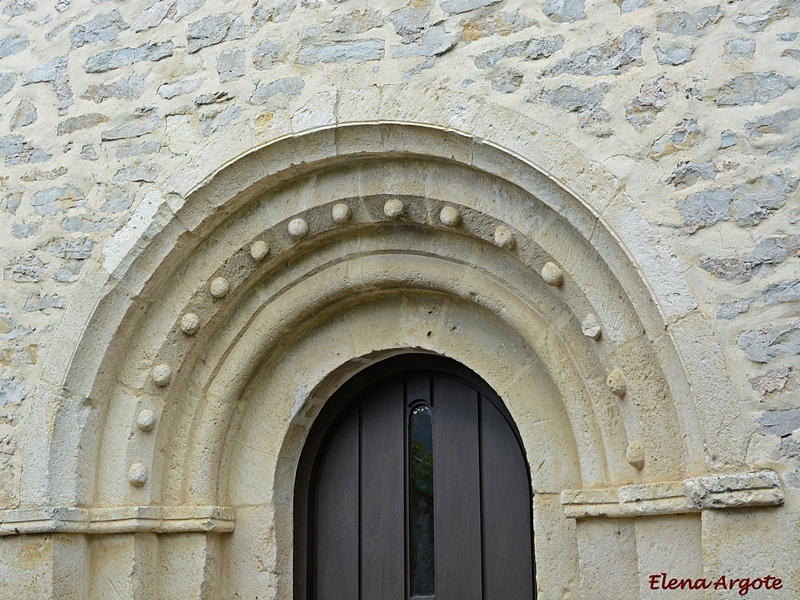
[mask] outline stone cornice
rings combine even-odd
[[[210,506],[136,506],[101,508],[76,508],[60,506],[10,510],[0,511],[0,536],[27,534],[62,533],[97,534],[117,534],[142,532],[157,533],[180,533],[203,532],[228,533],[234,530],[235,511],[232,507]]]
[[[561,502],[567,518],[606,517],[631,517],[689,513],[709,509],[732,508],[747,508],[782,505],[784,495],[778,475],[769,469],[751,472],[715,475],[691,478],[683,480],[622,486],[611,488],[576,490],[566,490],[561,493]]]

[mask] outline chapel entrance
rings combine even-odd
[[[428,355],[406,355],[384,361],[358,375],[340,390],[318,417],[301,459],[296,498],[296,599],[311,600],[521,600],[535,598],[530,478],[528,467],[515,425],[499,397],[476,375],[454,361]]]

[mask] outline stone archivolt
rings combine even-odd
[[[145,540],[167,557],[203,556],[203,566],[187,577],[162,570],[157,589],[201,590],[208,580],[235,581],[244,595],[267,583],[281,598],[290,596],[294,473],[305,436],[323,403],[348,378],[371,363],[396,353],[425,352],[448,356],[470,367],[500,394],[517,423],[528,456],[535,496],[537,563],[544,571],[577,578],[576,516],[686,513],[716,505],[692,501],[692,482],[712,469],[745,470],[741,461],[716,454],[720,435],[697,417],[705,402],[692,394],[692,375],[685,368],[687,342],[678,339],[699,317],[690,310],[678,315],[653,300],[652,285],[616,238],[607,220],[531,165],[497,147],[451,131],[399,124],[374,124],[311,132],[249,153],[210,178],[183,201],[153,197],[149,226],[132,242],[121,231],[106,252],[110,277],[95,288],[94,311],[68,319],[61,336],[77,326],[81,338],[59,389],[45,382],[39,386],[40,419],[55,423],[44,453],[31,459],[27,475],[33,508],[8,513],[2,530],[171,533]],[[97,538],[83,553],[96,572],[109,572],[131,559],[147,572],[153,556]],[[781,503],[780,485],[768,477],[755,480],[754,489],[769,490],[748,501],[746,475],[727,506]],[[641,441],[644,461],[632,468],[625,455],[631,441]],[[624,398],[606,383],[611,372],[625,383]],[[599,334],[584,334],[586,315],[593,315]],[[539,589],[561,585],[542,575]],[[655,508],[630,509],[643,498]],[[140,427],[142,411],[150,411],[147,428]],[[307,158],[287,163],[286,154]]]

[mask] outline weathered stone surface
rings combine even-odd
[[[158,141],[147,141],[127,146],[118,147],[115,153],[117,158],[124,158],[140,156],[154,154],[159,152],[162,146]]]
[[[714,180],[717,174],[716,169],[713,163],[700,163],[689,161],[679,164],[677,168],[668,179],[667,183],[674,186],[679,189],[693,185],[699,180]]]
[[[720,307],[716,317],[717,319],[728,320],[733,319],[736,315],[747,313],[752,305],[753,299],[744,299],[723,303]]]
[[[12,114],[9,123],[10,130],[15,130],[29,125],[35,122],[39,116],[35,106],[24,97],[19,103]]]
[[[13,0],[3,9],[3,14],[10,17],[13,17],[35,11],[38,7],[38,3],[33,0]]]
[[[140,32],[157,26],[163,21],[174,4],[173,0],[161,0],[156,2],[141,13],[135,25],[135,31]]]
[[[757,391],[762,398],[770,394],[784,390],[793,372],[793,368],[785,366],[778,369],[769,371],[761,377],[757,377],[750,382],[753,384],[753,389]]]
[[[163,120],[155,114],[147,114],[134,119],[128,124],[109,130],[101,132],[101,141],[111,141],[115,140],[139,137],[151,133],[163,125]]]
[[[244,39],[244,19],[240,16],[225,14],[221,15],[211,15],[189,25],[187,31],[188,53],[196,53],[203,48],[226,41]]]
[[[644,30],[639,27],[634,27],[622,36],[600,45],[594,46],[585,51],[559,61],[546,73],[550,75],[559,75],[565,73],[594,76],[617,75],[631,67],[640,64],[642,43],[644,38]]]
[[[159,87],[157,91],[160,96],[165,99],[170,99],[180,95],[191,93],[199,89],[204,81],[201,77],[200,79],[194,79],[178,81],[168,84],[164,84]]]
[[[267,38],[253,50],[253,61],[255,68],[263,70],[270,69],[274,64],[285,61],[287,57],[287,50],[285,42],[275,42]]]
[[[134,198],[134,194],[128,194],[117,191],[117,193],[113,195],[100,207],[100,212],[116,213],[128,210],[132,206]]]
[[[66,217],[61,221],[60,225],[63,230],[72,233],[95,233],[104,231],[117,227],[117,222],[113,219],[108,219],[94,220],[77,216],[75,217]]]
[[[770,325],[761,329],[742,332],[737,339],[737,344],[751,361],[758,363],[766,363],[780,356],[800,354],[800,321],[787,325]],[[800,424],[793,426],[789,431],[797,429]],[[796,411],[800,416],[800,407]]]
[[[389,20],[394,26],[403,43],[411,43],[417,40],[420,35],[428,24],[433,6],[432,0],[422,0],[422,1],[410,3],[407,7],[396,10],[389,15]]]
[[[516,91],[521,87],[523,80],[523,73],[517,69],[512,68],[492,79],[491,86],[493,90],[503,93],[512,93]]]
[[[36,212],[41,215],[49,215],[64,212],[78,201],[82,200],[84,196],[82,192],[76,187],[72,185],[68,185],[63,187],[50,188],[36,193],[31,200],[31,204]]]
[[[159,170],[155,163],[149,162],[144,164],[127,167],[121,169],[116,172],[112,180],[113,183],[134,182],[142,182],[151,183],[156,180]]]
[[[659,31],[675,35],[690,36],[703,35],[710,26],[716,23],[721,19],[723,14],[719,6],[709,6],[693,13],[689,13],[681,11],[659,13],[656,20],[658,32]]]
[[[767,287],[763,293],[764,300],[767,305],[800,300],[800,280],[795,280],[772,284]]]
[[[252,19],[256,25],[260,26],[267,22],[280,23],[287,21],[297,6],[296,0],[288,0],[277,3],[272,0],[259,0],[254,6],[252,15]]]
[[[67,119],[59,123],[57,131],[57,135],[65,135],[76,131],[93,127],[108,122],[109,118],[105,115],[98,113],[89,113],[79,117],[75,117]]]
[[[17,135],[11,135],[0,137],[0,158],[5,158],[5,165],[28,164],[34,164],[47,161],[51,159],[53,155],[48,154],[41,149],[34,147],[32,143],[21,136]]]
[[[95,73],[104,72],[145,61],[157,61],[172,55],[174,46],[172,41],[160,43],[146,43],[134,48],[126,48],[104,52],[91,57],[87,60],[84,68],[87,73]]]
[[[65,301],[63,297],[56,295],[50,295],[46,294],[42,295],[37,294],[28,298],[23,309],[26,312],[33,312],[46,310],[50,308],[54,308],[63,309],[65,306]]]
[[[334,19],[330,27],[330,31],[341,34],[361,34],[383,25],[385,21],[381,11],[369,8],[365,8],[362,12],[357,10],[347,14],[339,16]]]
[[[772,6],[765,12],[752,12],[736,18],[735,22],[736,26],[746,31],[753,33],[763,31],[767,26],[776,21],[790,17],[797,17],[800,13],[800,8],[794,0],[780,0]],[[758,8],[758,3],[752,6]],[[749,9],[749,4],[744,6]]]
[[[133,100],[139,98],[142,94],[145,88],[145,76],[140,73],[134,73],[128,77],[121,77],[115,80],[109,81],[103,84],[89,86],[81,95],[82,98],[91,100],[98,104],[110,98],[128,100]]]
[[[28,143],[23,136],[16,135],[0,137],[0,157],[5,158],[19,153],[23,151]]]
[[[17,72],[12,70],[0,70],[0,97],[1,97],[8,93],[13,87],[16,81],[17,77]]]
[[[764,433],[781,437],[787,436],[800,427],[800,408],[790,408],[792,409],[764,412],[758,420]]]
[[[665,77],[660,77],[655,81],[642,85],[639,95],[632,100],[626,107],[625,115],[627,120],[638,130],[654,122],[657,114],[665,108],[669,98],[677,89],[677,85]]]
[[[728,148],[736,144],[737,137],[735,132],[731,130],[724,130],[721,132],[720,149]]]
[[[27,71],[23,76],[22,81],[22,85],[27,85],[44,82],[52,83],[58,102],[59,114],[64,114],[71,105],[73,100],[67,72],[68,62],[68,56],[62,56],[50,60],[40,64]]]
[[[551,38],[542,38],[523,41],[483,53],[475,57],[474,62],[479,69],[485,69],[493,67],[501,60],[505,58],[522,57],[528,60],[533,60],[549,57],[563,47],[564,39],[561,35]]]
[[[520,13],[501,12],[483,16],[479,16],[472,20],[464,20],[460,23],[463,29],[462,37],[462,41],[468,43],[485,37],[497,35],[502,36],[507,36],[518,32],[535,25],[537,23]]]
[[[413,56],[437,56],[442,54],[453,48],[457,44],[459,40],[458,36],[450,32],[447,32],[443,24],[429,28],[420,38],[417,43],[412,43],[396,46],[392,46],[392,54],[395,58],[399,58]]]
[[[762,265],[772,265],[781,263],[792,253],[800,249],[800,236],[787,236],[766,237],[757,243],[753,252],[747,255],[736,255],[725,258],[713,258],[705,259],[700,263],[700,267],[718,277],[731,280],[736,279],[746,280],[752,278]]]
[[[96,150],[92,145],[87,145],[82,147],[81,152],[81,157],[87,160],[96,161],[98,157]]]
[[[142,12],[136,24],[135,29],[137,32],[156,27],[166,20],[172,22],[177,22],[198,10],[204,6],[206,0],[159,0]]]
[[[459,14],[480,8],[497,4],[502,0],[441,0],[440,5],[442,10],[451,14]]]
[[[306,84],[301,77],[293,77],[283,78],[272,82],[259,84],[250,97],[251,104],[263,104],[276,95],[292,96],[300,93]]]
[[[55,82],[58,78],[62,76],[67,67],[68,57],[62,56],[40,64],[26,72],[23,77],[23,85],[42,82]]]
[[[217,130],[233,122],[242,112],[238,105],[234,104],[220,112],[212,112],[204,114],[200,118],[200,127],[203,135],[209,136]]]
[[[796,126],[795,122],[800,118],[800,108],[794,108],[777,113],[754,120],[745,122],[745,128],[751,140],[756,140],[761,138],[765,135],[774,134],[784,134],[795,130]]]
[[[0,406],[16,405],[20,405],[25,398],[24,384],[15,377],[2,377],[0,380]]]
[[[691,195],[679,201],[677,207],[684,219],[685,224],[692,232],[719,222],[732,219],[741,226],[754,225],[762,221],[786,202],[789,193],[796,189],[798,181],[784,172],[760,177],[753,181],[729,188],[706,190]]]
[[[733,62],[743,60],[749,60],[753,58],[755,47],[755,41],[746,39],[730,39],[725,42],[724,51],[722,58],[727,62]]]
[[[111,41],[115,40],[120,32],[129,29],[129,25],[124,22],[117,10],[111,12],[106,14],[100,14],[89,21],[74,27],[71,32],[71,42],[72,48],[79,48],[87,44],[94,44]]]
[[[220,82],[225,82],[243,76],[245,72],[245,51],[242,49],[224,52],[217,57],[217,68]]]
[[[44,274],[46,265],[37,255],[32,252],[28,252],[20,256],[12,259],[6,266],[4,270],[4,279],[14,281],[19,283],[28,282],[38,282]]]
[[[767,154],[770,157],[775,157],[785,161],[791,159],[792,157],[800,152],[800,138],[797,138],[792,142],[784,146],[779,147],[769,151]]]
[[[180,155],[189,152],[200,141],[201,137],[199,130],[199,124],[197,118],[189,115],[179,114],[181,115],[169,115],[166,119],[166,126],[167,146],[172,153]]]
[[[800,61],[800,50],[796,49],[786,49],[782,52],[781,56],[784,56],[792,58],[795,60]]]
[[[383,39],[366,39],[355,41],[340,41],[319,45],[311,44],[302,46],[298,55],[298,64],[311,65],[319,63],[360,63],[369,61],[380,60],[384,57],[385,51]]]
[[[658,44],[655,47],[655,51],[658,63],[671,66],[675,66],[683,64],[687,62],[691,59],[693,52],[693,48],[685,48],[677,45],[667,46],[663,51]]]
[[[623,13],[630,13],[650,5],[652,2],[652,0],[614,0],[616,4],[620,5],[620,11]]]
[[[208,94],[203,94],[194,98],[194,104],[197,106],[202,106],[225,102],[232,100],[234,98],[229,93],[224,90]]]
[[[90,257],[96,242],[87,238],[72,238],[61,238],[53,240],[45,246],[45,250],[51,253],[56,257],[77,260],[84,260]]]
[[[41,225],[38,223],[25,223],[21,224],[12,224],[12,235],[18,239],[23,239],[38,234],[41,230]]]
[[[545,102],[572,112],[591,111],[600,106],[609,90],[608,84],[599,84],[587,89],[584,89],[569,85],[565,85],[553,90],[545,92],[541,97]]]
[[[745,106],[757,103],[766,103],[781,96],[797,85],[798,79],[773,73],[747,73],[737,76],[729,81],[718,90],[716,104],[720,106]]]
[[[585,0],[545,0],[543,11],[548,18],[553,21],[558,23],[569,22],[574,22],[585,18]]]
[[[29,40],[27,35],[13,34],[0,39],[0,59],[20,53],[28,47]]]
[[[701,131],[695,119],[685,119],[670,132],[659,138],[652,144],[648,156],[656,160],[684,149],[690,146],[696,142],[700,135]]]

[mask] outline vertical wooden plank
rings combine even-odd
[[[415,401],[421,400],[430,403],[431,397],[431,377],[428,375],[413,375],[406,378],[406,407]]]
[[[439,376],[434,379],[433,392],[434,422],[434,523],[436,543],[436,600],[480,600],[482,596],[481,557],[479,436],[478,421],[478,392],[455,380]],[[505,600],[518,599],[508,595]]]
[[[531,498],[526,464],[523,455],[513,431],[498,410],[489,400],[481,398],[481,430],[482,510],[484,541],[484,600],[528,600],[534,598],[531,513]]]
[[[361,527],[361,600],[404,600],[406,579],[405,574],[405,516],[404,421],[404,390],[402,380],[397,380],[382,387],[362,402],[361,487],[362,516]],[[356,595],[348,600],[356,600]]]
[[[358,598],[359,549],[358,544],[359,504],[359,412],[356,408],[347,418],[331,440],[321,464],[317,482],[316,517],[315,521],[316,543],[315,600],[353,600]]]

